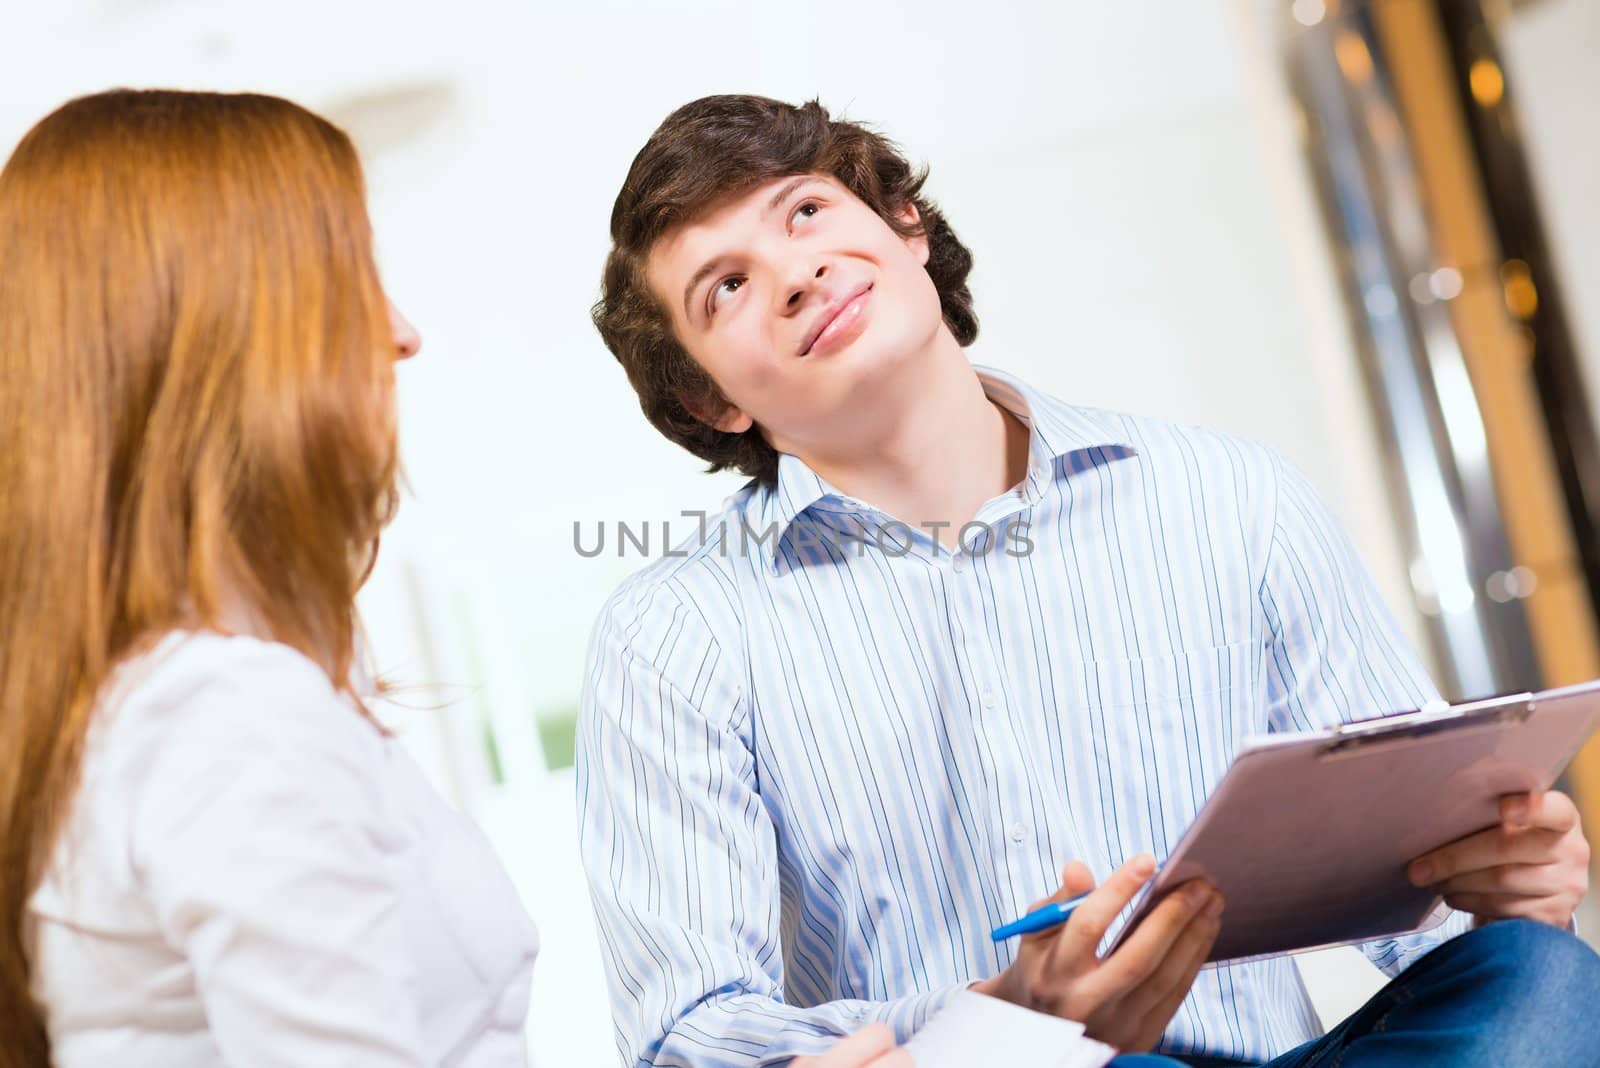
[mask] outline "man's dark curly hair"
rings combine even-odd
[[[778,454],[755,425],[741,434],[718,431],[690,413],[689,403],[703,412],[720,410],[728,403],[707,374],[675,338],[667,310],[650,291],[644,274],[648,255],[663,236],[714,208],[776,178],[813,173],[831,176],[871,208],[903,238],[925,233],[930,248],[926,268],[938,291],[945,322],[963,347],[976,339],[978,326],[967,281],[973,259],[935,205],[920,194],[928,172],[914,169],[892,142],[857,123],[834,120],[816,100],[799,106],[751,95],[716,95],[694,101],[669,114],[636,156],[613,208],[610,231],[613,246],[605,264],[601,296],[591,315],[608,348],[624,367],[647,418],[664,435],[710,463],[708,470],[736,469],[770,487],[777,482]],[[919,221],[910,226],[897,217],[913,205]]]

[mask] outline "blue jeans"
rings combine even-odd
[[[1432,951],[1388,984],[1360,1010],[1325,1035],[1271,1060],[1265,1068],[1413,1068],[1435,1065],[1459,1068],[1591,1068],[1600,1064],[1600,956],[1573,935],[1544,924],[1515,920],[1497,922],[1461,935]],[[1113,1068],[1240,1068],[1246,1063],[1188,1054],[1174,1058],[1148,1054],[1117,1057]]]

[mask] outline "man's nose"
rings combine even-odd
[[[829,271],[827,264],[812,262],[806,264],[796,272],[795,276],[785,288],[786,297],[784,309],[786,313],[796,312],[805,306],[807,296],[815,290],[826,278]]]

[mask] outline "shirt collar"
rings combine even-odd
[[[1112,447],[1135,451],[1124,429],[1110,414],[1069,405],[1035,390],[1017,378],[999,370],[974,365],[977,375],[990,399],[1012,413],[1029,428],[1030,440],[1027,480],[1029,496],[1036,498],[1056,479],[1057,458],[1093,448]],[[780,546],[794,521],[814,505],[830,499],[845,509],[864,509],[868,507],[842,493],[795,455],[780,454],[777,484],[773,489],[758,491],[759,550],[768,566],[776,568]]]
[[[974,366],[980,381],[990,399],[1013,414],[1030,429],[1028,482],[1035,493],[1042,492],[1055,478],[1055,461],[1061,457],[1091,449],[1114,447],[1136,452],[1130,436],[1118,418],[1110,413],[1070,405],[1034,389],[1015,376],[989,367]]]

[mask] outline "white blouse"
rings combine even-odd
[[[347,1066],[524,1065],[524,1032],[537,935],[489,844],[473,824],[442,801],[398,742],[380,735],[312,662],[284,645],[243,637],[176,632],[117,672],[98,707],[75,803],[46,878],[30,902],[29,933],[35,990],[44,1007],[58,1067],[179,1068],[220,1065]]]

